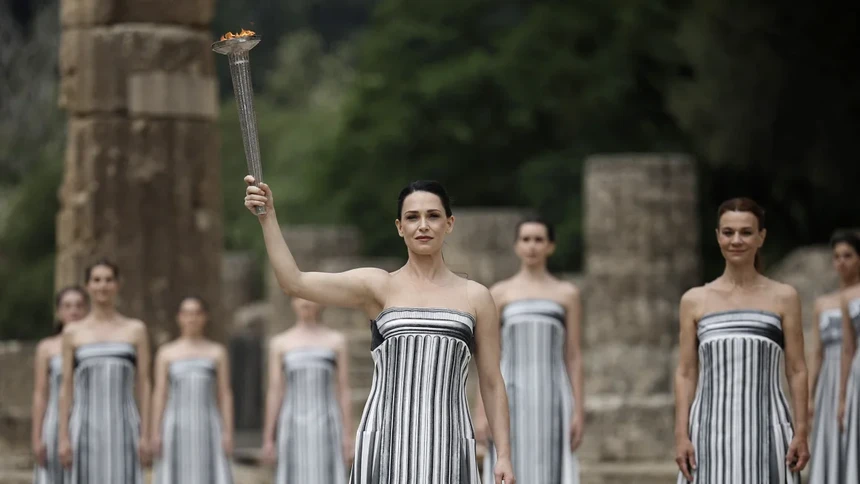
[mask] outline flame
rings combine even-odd
[[[220,41],[226,40],[233,39],[233,38],[248,37],[256,35],[254,31],[243,29],[237,34],[233,34],[231,31],[221,36]]]

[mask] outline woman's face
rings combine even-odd
[[[182,334],[188,336],[194,336],[202,334],[204,328],[207,321],[207,316],[205,310],[197,299],[187,298],[181,304],[177,316],[178,325]]]
[[[104,265],[99,265],[92,268],[89,279],[87,282],[87,290],[93,302],[103,305],[113,304],[115,300],[119,285],[112,268]]]
[[[764,243],[766,232],[759,229],[758,220],[754,214],[750,212],[730,211],[723,214],[720,218],[717,233],[717,240],[724,258],[730,263],[737,265],[754,264],[755,255]]]
[[[446,217],[445,210],[441,200],[437,195],[428,192],[416,191],[409,195],[404,199],[401,216],[396,222],[399,235],[403,238],[409,250],[420,255],[428,255],[437,253],[441,251],[445,237],[453,230],[454,216]]]
[[[555,244],[549,240],[548,232],[547,228],[544,224],[536,222],[526,222],[520,226],[515,245],[515,253],[525,265],[540,265],[545,264],[547,259],[551,256],[555,249]]]
[[[67,290],[62,296],[58,305],[56,315],[58,320],[63,326],[81,319],[87,314],[87,304],[83,294],[76,290]]]
[[[849,243],[841,242],[834,245],[833,250],[833,265],[842,280],[848,280],[856,277],[860,271],[860,256]]]

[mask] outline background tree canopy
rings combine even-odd
[[[431,5],[399,0],[308,0],[284,3],[237,0],[219,5],[212,36],[244,27],[256,30],[265,39],[252,53],[265,179],[274,187],[279,213],[292,223],[350,223],[363,230],[367,254],[400,254],[403,250],[391,227],[398,190],[412,179],[435,178],[446,184],[457,206],[533,206],[558,225],[560,248],[552,263],[555,270],[576,271],[581,265],[581,195],[583,159],[596,152],[679,151],[692,153],[700,163],[701,227],[703,241],[713,240],[714,208],[728,196],[752,196],[767,207],[769,234],[765,257],[772,262],[799,245],[824,242],[837,226],[860,226],[860,213],[852,181],[860,179],[853,138],[860,115],[857,57],[858,34],[849,8],[831,0],[813,5],[709,0],[575,1],[491,2],[487,0],[439,0]],[[15,115],[0,117],[0,146],[15,147],[0,160],[0,338],[36,336],[50,328],[55,197],[61,170],[62,123],[48,122],[20,137]],[[264,264],[257,223],[242,206],[244,160],[227,64],[218,62],[222,96],[222,139],[226,248],[255,250]],[[44,29],[32,28],[56,3],[44,0],[11,10],[30,50],[45,44]],[[6,76],[11,65],[40,80],[37,100],[56,85],[56,72],[13,56],[0,57]],[[720,254],[706,243],[702,249],[707,279],[721,270]],[[0,94],[0,106],[10,106],[8,90]],[[23,181],[42,169],[38,184]],[[45,120],[52,120],[53,106],[45,108]]]

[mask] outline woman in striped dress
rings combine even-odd
[[[180,304],[177,315],[180,337],[158,349],[155,362],[155,386],[153,394],[152,452],[156,459],[153,477],[154,484],[233,484],[232,472],[229,460],[233,446],[233,396],[230,383],[228,354],[224,346],[208,340],[203,336],[208,317],[208,308],[204,300],[197,297],[185,297]]]
[[[537,484],[578,484],[579,468],[575,452],[581,441],[584,421],[582,368],[580,344],[580,299],[578,289],[571,283],[559,280],[547,271],[547,260],[555,248],[554,230],[550,224],[540,219],[528,219],[517,225],[515,251],[522,264],[516,275],[491,287],[496,306],[500,308],[502,347],[501,368],[510,402],[512,462],[521,482]],[[476,412],[476,430],[479,440],[488,441],[488,451],[484,467],[484,481],[491,481],[495,454],[494,447],[487,437],[487,424],[479,397]]]
[[[351,414],[351,396],[348,378],[349,371],[346,339],[342,333],[322,327],[319,319],[321,306],[308,300],[293,297],[292,304],[297,320],[296,326],[274,337],[270,343],[266,413],[264,429],[263,456],[267,463],[277,462],[275,484],[284,484],[297,482],[339,484],[345,484],[348,461],[352,459]]]
[[[497,451],[494,484],[516,484],[510,461],[508,402],[499,367],[499,332],[497,310],[488,288],[458,276],[446,267],[442,254],[444,239],[454,228],[454,219],[446,192],[438,182],[414,181],[400,192],[395,225],[399,236],[404,239],[408,254],[407,264],[393,273],[374,268],[362,268],[340,273],[301,272],[291,254],[278,224],[269,187],[262,183],[255,187],[253,178],[248,176],[245,205],[253,214],[256,206],[266,206],[266,212],[259,216],[270,261],[280,285],[287,294],[327,305],[362,309],[371,319],[374,374],[371,390],[357,431],[355,456],[349,482],[355,484],[476,484],[480,483],[473,426],[465,389],[471,355],[476,353],[480,387]]]
[[[843,352],[841,360],[841,379],[838,418],[843,428],[843,432],[845,459],[844,464],[844,483],[851,483],[860,482],[860,352],[856,351],[858,338],[860,334],[860,284],[855,284],[842,291],[841,296],[843,338],[842,342]]]
[[[86,286],[91,302],[91,310],[87,317],[63,332],[62,351],[63,380],[61,385],[59,435],[60,459],[70,471],[66,481],[71,484],[115,483],[142,484],[141,463],[148,464],[148,412],[150,400],[150,355],[148,335],[144,322],[118,314],[115,305],[119,281],[119,270],[110,261],[100,261],[86,270]]]
[[[752,200],[741,198],[723,202],[718,211],[717,240],[726,263],[724,273],[714,281],[686,292],[680,302],[679,362],[675,377],[676,419],[676,459],[679,469],[678,483],[720,484],[799,484],[801,471],[809,459],[807,440],[807,406],[808,385],[803,343],[800,300],[795,288],[767,278],[761,274],[758,253],[765,240],[764,211]],[[794,417],[782,389],[780,369],[784,359],[794,410]]]
[[[837,414],[839,405],[842,344],[842,317],[840,291],[820,297],[816,301],[811,345],[813,349],[810,368],[810,397],[808,408],[811,423],[811,455],[809,477],[810,484],[843,484],[841,477],[843,469],[840,429]],[[850,232],[837,232],[831,239],[834,266],[839,276],[842,289],[860,283],[860,237]]]
[[[58,291],[55,300],[57,321],[56,334],[40,341],[37,347],[34,364],[34,390],[32,404],[32,447],[36,462],[34,473],[34,484],[63,484],[63,469],[58,456],[57,438],[58,422],[57,414],[60,385],[62,379],[61,332],[65,326],[81,319],[86,315],[88,300],[86,292],[78,286],[70,286]]]

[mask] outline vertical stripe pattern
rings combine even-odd
[[[73,454],[73,462],[67,482],[71,484],[96,484],[109,483],[142,484],[142,475],[138,455],[139,427],[140,419],[134,395],[136,370],[136,354],[134,345],[124,343],[100,342],[80,346],[75,350],[74,399],[70,422],[70,431]]]
[[[190,358],[173,361],[169,366],[169,393],[162,423],[162,454],[156,462],[153,475],[154,484],[233,484],[230,462],[223,451],[221,429],[221,415],[217,403],[217,367],[214,359]]]
[[[793,436],[792,417],[780,380],[784,357],[784,341],[781,316],[770,312],[755,310],[727,310],[708,314],[698,322],[698,340],[699,374],[696,395],[691,407],[689,433],[696,453],[697,469],[693,472],[695,484],[800,484],[800,476],[788,469],[785,458]],[[679,473],[677,484],[687,483],[686,479]]]
[[[59,394],[62,377],[62,359],[59,354],[50,358],[48,371],[49,387],[49,397],[43,421],[41,438],[46,447],[47,453],[47,461],[44,467],[37,465],[34,470],[34,484],[63,484],[63,478],[64,472],[58,456],[58,408]]]
[[[336,379],[336,352],[327,348],[302,348],[287,351],[283,359],[283,365],[286,393],[280,413],[277,432],[278,454],[275,484],[290,484],[297,483],[344,484],[346,480],[346,466],[342,452],[342,417],[335,391]]]
[[[837,419],[839,400],[839,390],[841,369],[842,313],[839,307],[821,312],[819,322],[820,341],[823,351],[822,362],[814,391],[815,412],[810,443],[809,484],[843,484],[841,476],[843,468],[840,431]]]
[[[845,426],[843,436],[844,440],[843,445],[845,474],[844,483],[853,483],[860,482],[860,350],[855,355],[851,368],[846,393]],[[860,328],[860,298],[849,301],[849,312],[855,329]],[[860,343],[860,337],[857,342]]]
[[[501,369],[508,395],[511,426],[511,458],[518,482],[534,484],[579,484],[579,465],[575,454],[570,451],[570,425],[575,403],[565,363],[565,308],[555,301],[539,299],[526,299],[508,303],[502,310],[502,348]],[[484,483],[494,483],[495,448],[491,444],[484,462]]]
[[[372,325],[374,333],[373,349],[374,375],[369,396],[357,431],[355,459],[350,478],[350,484],[480,484],[473,427],[465,389],[471,357],[475,320],[470,314],[448,309],[424,308],[390,308],[383,311]]]

